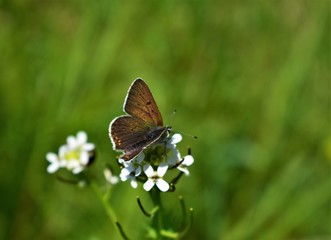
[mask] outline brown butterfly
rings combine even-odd
[[[115,118],[110,124],[109,129],[109,134],[113,145],[113,149],[124,153],[119,157],[126,161],[131,160],[141,152],[152,144],[156,142],[164,140],[168,135],[171,128],[168,126],[163,126],[163,122],[162,117],[159,111],[152,94],[147,85],[142,79],[138,78],[132,84],[129,89],[124,103],[123,110],[128,115],[123,115]]]

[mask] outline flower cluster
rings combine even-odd
[[[104,172],[104,176],[106,180],[109,184],[114,185],[118,183],[119,182],[119,178],[117,176],[113,175],[112,171],[109,168],[105,168],[103,172]]]
[[[176,145],[178,143],[182,140],[182,136],[178,132],[164,142],[154,144],[143,151],[133,159],[129,161],[125,161],[119,158],[119,162],[123,168],[122,168],[120,175],[121,182],[129,180],[133,189],[138,186],[138,181],[144,182],[143,186],[146,191],[150,191],[155,185],[162,191],[164,192],[168,191],[170,187],[168,182],[163,179],[168,169],[176,169],[183,172],[186,175],[190,175],[187,167],[193,164],[194,160],[190,154],[182,157]]]
[[[87,142],[87,134],[82,131],[77,133],[76,137],[70,135],[67,139],[67,144],[63,145],[59,148],[58,154],[53,153],[51,152],[46,154],[46,158],[50,163],[47,169],[47,173],[53,173],[61,168],[65,168],[75,174],[77,174],[81,172],[85,169],[87,165],[91,163],[95,155],[94,151],[95,147],[94,144]]]
[[[139,182],[144,182],[143,187],[146,191],[150,191],[155,185],[160,190],[164,192],[168,191],[170,187],[169,183],[164,178],[167,171],[176,169],[186,175],[189,175],[188,166],[192,165],[194,161],[193,157],[189,154],[183,157],[181,155],[176,145],[182,140],[182,136],[177,133],[163,141],[158,143],[155,143],[145,149],[133,159],[129,161],[124,161],[123,159],[119,159],[118,161],[122,168],[119,177],[122,181],[130,181],[130,183],[133,188],[137,188]],[[47,168],[47,173],[53,173],[62,168],[65,168],[75,174],[82,172],[92,161],[95,155],[95,145],[87,142],[87,134],[82,131],[77,133],[76,137],[70,135],[67,139],[67,143],[61,146],[57,154],[51,152],[46,154],[46,158],[50,164]],[[112,185],[116,184],[118,181],[118,177],[113,175],[111,169],[107,168],[103,170],[106,181]]]

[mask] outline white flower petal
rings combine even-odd
[[[133,178],[132,178],[130,183],[133,188],[137,188],[138,184],[136,180]]]
[[[180,152],[176,149],[176,153],[177,159],[182,159],[181,156]]]
[[[157,170],[157,174],[159,177],[163,177],[165,174],[168,168],[168,165],[165,163],[161,163],[158,168]]]
[[[59,164],[61,167],[65,167],[67,165],[67,161],[65,159],[61,159],[59,160]]]
[[[184,172],[185,175],[189,175],[189,171],[186,167],[178,166],[177,169],[183,172]]]
[[[55,153],[49,152],[51,153],[47,153],[46,156],[47,161],[49,161],[51,163],[58,162],[59,161],[57,155]]]
[[[68,160],[66,165],[69,170],[71,170],[79,166],[79,162],[76,160]]]
[[[77,147],[77,143],[76,139],[72,136],[68,136],[70,137],[67,137],[67,143],[69,148],[72,149]]]
[[[88,151],[91,151],[95,149],[95,145],[91,143],[87,143],[82,146],[82,150],[90,152]]]
[[[176,158],[172,156],[168,156],[167,160],[167,164],[170,166],[172,166],[176,165],[177,161],[177,158]]]
[[[79,161],[80,161],[81,164],[86,165],[87,165],[89,161],[89,157],[88,153],[84,151],[85,152],[81,152]]]
[[[112,175],[111,170],[107,168],[105,168],[103,172],[106,179],[110,178]]]
[[[141,168],[139,165],[135,171],[136,174],[135,175],[137,178],[141,173]]]
[[[74,168],[72,172],[75,174],[77,174],[83,171],[84,168],[81,166],[76,166],[78,167]]]
[[[133,165],[129,165],[125,168],[129,171],[129,174],[135,171],[135,167]]]
[[[172,136],[170,141],[174,144],[175,144],[179,143],[182,139],[182,135],[178,133],[177,133]]]
[[[120,165],[122,165],[126,168],[130,166],[134,166],[133,165],[131,161],[126,161],[122,159],[119,159],[118,161]]]
[[[61,158],[64,157],[64,156],[68,150],[68,146],[66,145],[62,145],[59,149],[59,155]]]
[[[121,171],[120,176],[126,176],[130,175],[131,171],[130,172],[128,168],[123,168]]]
[[[58,163],[56,162],[55,162],[51,164],[47,167],[47,172],[51,174],[52,173],[56,172],[59,168],[60,167]]]
[[[123,182],[127,181],[130,177],[130,175],[124,175],[120,174],[119,176],[122,182]]]
[[[87,139],[87,135],[86,132],[82,131],[79,131],[77,134],[77,143],[81,145],[85,143],[86,143]]]
[[[119,158],[118,161],[119,164],[121,165],[125,165],[126,163],[127,162],[123,159]]]
[[[170,166],[176,165],[178,162],[180,158],[181,160],[180,154],[178,150],[174,148],[175,149],[170,149],[170,151],[167,155],[167,164]]]
[[[107,168],[105,169],[104,170],[104,174],[106,181],[113,185],[118,183],[119,179],[117,176],[113,176],[111,170]]]
[[[148,179],[144,184],[143,187],[146,191],[150,191],[152,187],[153,187],[155,183],[152,179]]]
[[[119,178],[116,176],[112,176],[109,180],[109,182],[113,185],[117,184],[119,182]]]
[[[184,161],[181,163],[184,165],[189,166],[193,164],[194,160],[194,158],[190,155],[188,155],[184,157]]]
[[[164,180],[160,178],[160,179],[157,180],[156,184],[159,189],[163,192],[165,192],[169,190],[169,184]],[[147,191],[146,188],[145,190]]]
[[[155,172],[151,165],[147,164],[146,165],[145,164],[143,168],[144,170],[144,171],[147,176],[148,177],[152,177],[155,173]],[[147,189],[146,191],[148,191]]]

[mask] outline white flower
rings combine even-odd
[[[185,156],[182,160],[181,155],[176,145],[178,143],[182,140],[182,136],[179,134],[174,134],[171,139],[167,142],[167,148],[171,150],[170,151],[167,155],[167,162],[168,162],[170,166],[174,166],[178,164],[177,169],[185,173],[185,175],[189,175],[189,172],[187,167],[193,164],[194,160],[192,156],[190,155]]]
[[[104,175],[106,179],[106,181],[110,183],[112,185],[114,185],[118,183],[119,179],[118,177],[113,175],[110,169],[106,168],[104,170]]]
[[[191,155],[187,155],[187,157],[186,155],[181,163],[177,168],[179,170],[185,173],[185,175],[189,175],[189,170],[188,172],[187,166],[189,166],[193,164],[194,160],[194,159]]]
[[[47,160],[51,163],[46,170],[50,173],[53,173],[62,167],[66,167],[67,169],[71,171],[75,174],[77,174],[84,170],[89,162],[90,158],[90,152],[94,150],[95,146],[91,143],[87,143],[87,135],[84,131],[77,132],[77,137],[71,136],[67,137],[67,144],[60,147],[58,156],[52,153],[46,155]]]
[[[190,154],[182,158],[180,153],[177,147],[177,143],[181,142],[182,138],[181,134],[174,134],[173,136],[164,141],[153,144],[144,150],[134,158],[130,161],[126,161],[122,159],[118,159],[119,164],[123,167],[119,176],[121,181],[125,181],[129,180],[132,187],[137,189],[138,182],[147,177],[147,181],[145,182],[143,186],[146,191],[150,191],[155,184],[161,191],[165,192],[169,190],[170,186],[163,178],[168,169],[173,170],[177,169],[183,172],[187,175],[189,174],[187,167],[194,163],[194,159]],[[155,171],[153,167],[158,170]],[[143,175],[140,177],[138,176]]]
[[[130,183],[133,188],[137,188],[138,184],[137,185],[136,177],[140,175],[142,171],[141,168],[141,163],[145,157],[145,155],[142,151],[138,156],[133,159],[129,161],[125,161],[122,159],[118,159],[119,163],[123,165],[125,167],[121,170],[120,177],[121,181],[125,181],[130,180]]]
[[[167,154],[167,164],[168,162],[169,166],[173,166],[177,164],[180,161],[181,157],[179,150],[177,148],[176,144],[180,142],[182,139],[182,137],[179,133],[175,134],[167,141],[166,148],[171,151],[168,151]]]
[[[164,179],[163,181],[163,176],[164,176],[168,168],[168,166],[166,163],[162,163],[158,166],[157,171],[154,171],[154,170],[151,165],[147,164],[144,167],[144,171],[148,179],[144,184],[143,186],[146,191],[150,191],[155,184],[160,190],[164,192],[168,191],[169,187],[169,185]]]

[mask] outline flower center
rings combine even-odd
[[[156,181],[161,178],[161,177],[157,175],[157,172],[155,172],[155,173],[151,178],[154,182],[158,182]]]
[[[64,156],[65,160],[69,161],[72,160],[78,160],[80,155],[79,153],[81,152],[78,150],[72,150],[67,152],[66,152]]]
[[[162,162],[166,161],[167,153],[169,151],[164,144],[160,144],[145,150],[145,161],[149,163],[154,166],[157,166]]]

